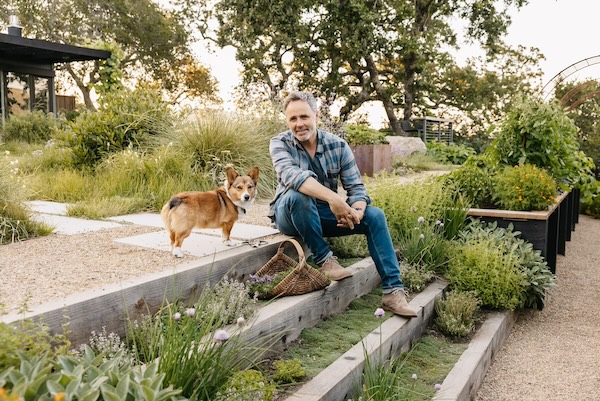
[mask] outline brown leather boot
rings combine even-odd
[[[397,315],[407,318],[416,317],[417,313],[409,305],[406,298],[406,291],[403,289],[395,289],[392,293],[383,295],[381,307],[385,310],[390,311]]]
[[[336,256],[332,256],[326,260],[321,266],[320,271],[324,274],[331,280],[335,281],[339,281],[352,276],[353,274],[340,265],[337,260]]]

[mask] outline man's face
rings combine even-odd
[[[289,128],[296,138],[301,142],[309,141],[316,133],[317,114],[311,109],[308,103],[302,100],[296,100],[289,103],[285,111],[286,121]]]

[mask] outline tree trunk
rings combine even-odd
[[[399,135],[403,133],[400,122],[398,120],[393,102],[387,94],[379,78],[379,72],[375,63],[371,55],[365,56],[365,57],[365,58],[370,76],[371,83],[372,83],[377,95],[377,97],[383,104],[391,128],[393,132]]]

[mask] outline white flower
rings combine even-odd
[[[244,317],[242,316],[240,316],[237,320],[237,326],[240,327],[244,326],[246,322]]]
[[[417,374],[415,373],[413,373],[411,377],[413,381],[414,380],[417,380]]]
[[[420,216],[417,220],[419,224],[423,224],[425,222],[425,218],[422,216]]]
[[[420,234],[419,237],[419,239],[423,240],[425,237],[425,235],[424,234]]]
[[[196,311],[195,308],[188,308],[187,310],[186,308],[186,313],[189,317],[193,317],[194,316]]]
[[[173,315],[173,319],[176,321],[180,320],[181,318],[181,313],[177,312]]]
[[[228,340],[230,336],[229,335],[226,330],[217,330],[215,333],[213,338],[215,342],[219,343],[223,343],[224,341]]]

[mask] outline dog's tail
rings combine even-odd
[[[169,200],[168,205],[169,210],[170,210],[176,207],[182,203],[183,201],[181,198],[177,197],[173,197]]]
[[[171,228],[170,215],[170,211],[172,210],[183,202],[182,198],[176,197],[172,197],[163,207],[161,211],[161,216],[164,223],[166,229],[170,232]]]

